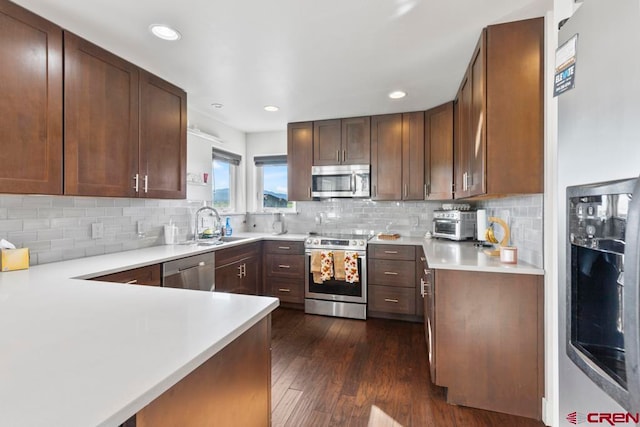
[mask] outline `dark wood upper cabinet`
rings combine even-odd
[[[449,200],[453,198],[453,189],[454,152],[454,112],[453,101],[425,111],[425,170],[426,200]]]
[[[371,121],[371,199],[376,200],[402,200],[402,160],[403,114],[398,114],[372,116]]]
[[[371,119],[371,176],[372,200],[424,200],[424,112],[413,112],[409,113],[374,116]]]
[[[313,122],[288,123],[287,152],[288,176],[288,199],[291,201],[307,201],[312,200],[311,195],[311,170],[313,159]]]
[[[0,91],[2,98],[0,105],[0,134],[2,138],[2,149],[0,153],[0,193],[17,193],[62,194],[63,100],[63,45],[61,28],[10,2],[2,0],[0,4],[0,79]]]
[[[186,92],[101,48],[68,32],[64,32],[65,46],[65,194],[74,195],[122,197],[186,198]]]
[[[341,119],[342,137],[342,147],[343,153],[342,160],[342,164],[370,164],[370,148],[371,144],[370,131],[370,117],[359,117],[355,118]]]
[[[333,165],[340,164],[342,156],[341,131],[341,119],[333,120],[313,121],[313,166],[328,165]]]
[[[357,118],[337,119],[318,121],[313,122],[313,166],[330,165],[353,164],[369,164],[370,160],[370,117],[359,117]]]
[[[480,196],[537,193],[543,192],[543,83],[544,27],[543,18],[532,19],[490,26],[483,31],[457,95],[455,116],[455,198]]]
[[[138,170],[139,108],[139,71],[138,67],[71,33],[65,31],[65,190],[65,194],[74,195],[136,197],[134,177]]]
[[[186,93],[181,89],[145,71],[140,72],[140,164],[139,169],[142,182],[142,194],[150,198],[186,198],[186,154],[187,100]]]
[[[402,140],[403,160],[402,171],[403,175],[402,196],[402,200],[424,200],[425,137],[424,112],[403,113],[403,135]]]

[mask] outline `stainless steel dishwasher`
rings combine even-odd
[[[213,252],[183,258],[163,263],[163,286],[166,287],[211,291],[215,291],[215,256]]]

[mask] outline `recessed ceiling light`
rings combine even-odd
[[[270,112],[275,112],[279,111],[279,107],[272,105],[268,105],[264,107],[264,110]]]
[[[173,28],[163,24],[153,24],[149,26],[149,29],[155,36],[164,40],[174,41],[180,39],[181,35],[178,31]]]
[[[218,109],[219,109],[223,108],[223,104],[219,103],[213,103],[212,102],[211,107]]]
[[[388,94],[389,98],[394,99],[399,99],[404,98],[407,94],[406,92],[402,91],[394,91]]]

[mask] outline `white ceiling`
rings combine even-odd
[[[287,122],[420,110],[438,105],[453,98],[482,27],[490,24],[543,15],[545,11],[552,8],[551,0],[231,0],[13,0],[19,4],[185,89],[188,94],[189,107],[238,129],[248,132],[284,130]],[[167,42],[153,37],[147,29],[151,23],[164,23],[174,26],[183,34],[178,42]],[[386,94],[395,89],[405,90],[409,96],[400,100],[390,100]],[[270,113],[262,110],[268,104],[280,106],[280,112]],[[224,107],[218,110],[211,107],[211,103],[223,103]]]

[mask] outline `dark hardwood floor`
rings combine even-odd
[[[296,310],[279,308],[272,315],[272,426],[279,426],[417,426],[507,426],[540,427],[544,425],[539,421],[492,412],[446,404],[444,390],[430,384],[423,325],[397,321],[372,319],[362,321],[311,315]]]

